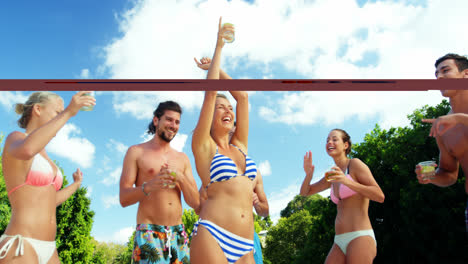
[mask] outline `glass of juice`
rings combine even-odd
[[[232,43],[235,39],[235,35],[234,31],[228,30],[227,32],[226,30],[223,36],[223,41],[226,43]],[[235,26],[231,23],[225,23],[221,26]]]
[[[434,179],[435,177],[435,167],[438,165],[433,161],[425,161],[421,162],[417,165],[420,165],[422,170],[422,175],[423,179]]]

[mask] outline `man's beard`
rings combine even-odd
[[[175,133],[174,136],[171,138],[170,138],[167,136],[166,136],[165,132],[158,129],[157,132],[157,136],[158,134],[159,138],[169,143],[170,143],[170,141],[175,137]]]

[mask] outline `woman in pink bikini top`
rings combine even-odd
[[[369,200],[371,200],[383,203],[384,199],[384,195],[368,167],[360,160],[356,158],[350,159],[346,156],[350,153],[351,147],[351,141],[349,136],[344,130],[338,129],[334,129],[329,134],[327,138],[326,149],[328,155],[333,158],[335,164],[331,171],[327,172],[323,178],[310,185],[314,170],[314,165],[312,165],[312,153],[309,151],[304,157],[304,169],[306,176],[302,184],[300,194],[303,196],[309,196],[330,188],[330,195],[331,199],[337,206],[337,215],[335,221],[335,238],[334,243],[328,255],[325,263],[348,263],[353,257],[360,263],[371,263],[376,255],[376,241],[368,215]],[[349,247],[352,243],[353,247]]]
[[[81,96],[87,92],[82,91],[74,95],[68,107],[64,110],[63,99],[55,93],[47,92],[36,92],[30,95],[27,101],[23,104],[16,104],[16,112],[21,115],[18,124],[25,132],[14,131],[7,136],[3,150],[2,157],[3,174],[11,207],[11,219],[4,233],[0,238],[0,264],[9,263],[14,260],[19,261],[14,263],[60,263],[55,245],[56,223],[56,207],[65,201],[80,187],[82,179],[82,172],[78,168],[73,174],[74,183],[62,189],[63,177],[59,168],[51,161],[45,150],[46,146],[69,119],[77,114],[81,107],[95,105],[95,98],[88,96]]]

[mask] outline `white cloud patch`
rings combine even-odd
[[[81,130],[75,125],[71,123],[67,123],[62,127],[54,138],[50,142],[47,146],[47,150],[59,156],[64,157],[76,163],[83,168],[87,168],[91,167],[94,159],[95,150],[95,146],[88,139],[78,136],[81,134]]]
[[[14,113],[14,107],[16,103],[25,103],[28,98],[29,97],[22,92],[16,91],[0,91],[0,105],[1,105],[8,111],[13,111]]]
[[[157,107],[159,103],[170,100],[177,102],[182,107],[183,113],[186,111],[190,111],[201,107],[203,100],[203,92],[199,91],[182,91],[160,92],[147,92],[134,91],[130,92],[113,92],[113,105],[114,109],[117,114],[129,114],[135,118],[141,120],[148,120],[148,124],[152,120],[154,111]]]
[[[116,151],[117,151],[118,154],[123,155],[127,152],[128,146],[124,145],[124,144],[113,139],[110,139],[106,146],[109,150]]]
[[[89,69],[82,69],[80,74],[80,78],[82,79],[86,79],[90,78],[90,73]]]
[[[102,196],[101,199],[105,208],[107,209],[114,206],[118,206],[120,203],[119,196],[117,195],[104,195],[106,196]]]
[[[86,189],[87,187],[87,191],[86,196],[87,198],[91,198],[91,197],[93,190],[93,186],[87,186]]]
[[[457,27],[449,27],[441,21],[440,13],[451,13],[450,25],[464,25],[468,2],[464,0],[453,0],[448,6],[444,0],[427,1],[425,5],[416,5],[402,1],[386,1],[368,2],[361,8],[355,0],[279,1],[257,0],[252,5],[244,1],[194,0],[168,1],[144,1],[136,1],[134,7],[117,15],[121,35],[103,48],[105,60],[100,71],[106,70],[111,78],[134,78],[189,79],[206,77],[206,72],[196,67],[192,57],[213,56],[219,15],[236,26],[236,41],[224,47],[222,67],[229,71],[236,67],[263,65],[259,71],[268,78],[274,78],[271,71],[273,64],[278,64],[287,69],[308,78],[433,78],[433,64],[435,59],[448,52],[465,53],[468,35],[459,33]]]
[[[122,171],[122,167],[118,167],[112,171],[108,171],[107,174],[109,175],[105,175],[103,180],[100,182],[107,186],[113,185],[118,183],[120,179]]]
[[[121,229],[120,229],[112,234],[111,236],[105,237],[97,237],[95,238],[97,241],[109,243],[126,244],[129,240],[129,239],[135,230],[135,228],[133,227],[126,227]]]
[[[410,123],[405,117],[417,108],[427,104],[432,105],[440,103],[442,99],[440,92],[436,91],[422,92],[411,92],[407,91],[403,92],[366,92],[350,91],[322,92],[317,91],[313,92],[285,92],[280,99],[267,103],[268,105],[259,108],[259,115],[266,120],[270,122],[284,123],[290,125],[294,124],[303,125],[319,124],[323,123],[327,125],[336,125],[342,123],[349,118],[356,117],[362,121],[376,116],[380,119],[379,123],[382,128],[388,128],[391,126],[404,126]]]
[[[268,197],[268,201],[271,220],[276,224],[276,223],[280,217],[280,212],[286,207],[289,202],[293,200],[295,196],[299,194],[300,189],[300,185],[298,184],[292,184],[282,189],[280,192],[276,193],[271,193],[266,197]]]
[[[281,1],[258,0],[251,4],[241,1],[206,0],[156,1],[143,0],[135,2],[135,6],[116,15],[121,35],[103,48],[104,61],[99,70],[108,74],[107,78],[193,79],[206,77],[206,72],[196,67],[192,57],[213,56],[219,15],[236,26],[236,40],[223,49],[222,68],[229,72],[256,66],[257,78],[275,78],[279,75],[286,79],[285,70],[303,78],[330,79],[375,79],[379,78],[414,79],[434,79],[434,60],[449,52],[465,54],[468,34],[459,34],[457,27],[450,27],[440,22],[442,13],[450,13],[450,25],[464,25],[468,2],[464,0],[453,0],[449,6],[443,0],[434,0],[418,5],[403,1],[386,1],[368,2],[360,7],[355,0]],[[294,93],[286,95],[277,102],[262,107],[260,113],[265,119],[275,122],[306,124],[321,122],[328,124],[337,124],[354,115],[363,120],[377,115],[383,127],[403,124],[405,116],[420,105],[440,102],[441,98],[433,93],[363,92],[353,92],[347,97],[345,92],[339,94],[314,92],[310,94]],[[150,119],[158,102],[176,98],[186,110],[199,108],[203,100],[202,92],[180,92],[167,91],[163,92],[114,92],[114,108],[116,112],[129,114],[138,119]],[[239,73],[238,78],[251,78],[248,71]],[[288,100],[296,101],[297,105],[291,104]],[[306,100],[300,100],[302,95],[306,96]]]
[[[266,161],[260,162],[258,168],[262,176],[267,176],[271,175],[272,172],[270,163],[267,159]]]

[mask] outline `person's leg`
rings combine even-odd
[[[60,264],[60,259],[59,259],[57,250],[55,250],[54,253],[47,264]]]
[[[376,245],[374,238],[368,235],[363,235],[365,236],[360,236],[354,239],[348,244],[346,256],[346,263],[350,264],[357,263],[372,263],[375,257],[377,252]]]
[[[342,264],[346,263],[346,257],[342,251],[337,244],[334,243],[325,261],[325,264]]]
[[[222,250],[215,239],[207,229],[200,224],[195,232],[194,229],[193,237],[191,242],[190,253],[190,258],[191,264],[227,264],[228,262]]]

